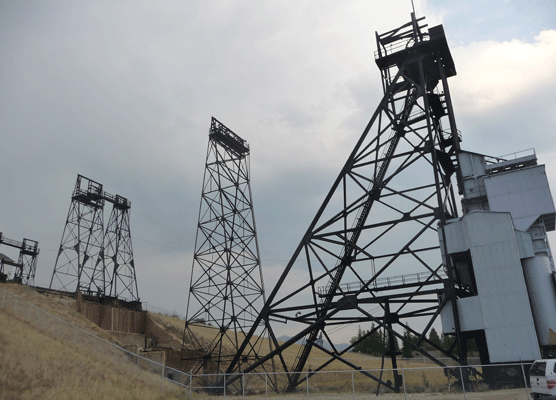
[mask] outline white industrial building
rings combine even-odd
[[[499,363],[534,360],[540,358],[543,349],[556,345],[556,285],[553,261],[546,233],[555,229],[556,212],[545,171],[544,165],[538,165],[534,151],[528,151],[525,155],[495,158],[471,152],[462,152],[457,156],[461,172],[462,203],[464,215],[459,218],[448,220],[443,229],[438,230],[445,266],[447,252],[454,267],[454,280],[458,289],[457,310],[462,337],[475,338],[480,349],[482,362]],[[456,333],[452,303],[448,302],[440,312],[444,334]]]

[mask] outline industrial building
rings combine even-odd
[[[456,334],[455,320],[459,318],[459,327],[464,338],[474,338],[479,347],[482,363],[503,363],[534,360],[550,354],[556,344],[556,298],[554,265],[546,233],[555,229],[555,209],[544,165],[538,165],[534,151],[530,150],[519,154],[496,158],[470,152],[462,151],[458,156],[461,173],[462,204],[464,213],[462,217],[448,220],[439,234],[444,265],[448,254],[454,267],[451,278],[458,288],[456,319],[451,300],[442,308],[441,315],[444,334]]]

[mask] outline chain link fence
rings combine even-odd
[[[255,373],[227,375],[193,375],[174,369],[130,351],[71,324],[56,316],[0,287],[0,307],[27,321],[40,330],[62,341],[90,349],[97,355],[117,361],[124,361],[132,369],[136,368],[138,373],[150,372],[158,378],[152,380],[153,385],[159,385],[161,390],[178,390],[182,397],[199,399],[214,396],[226,399],[244,399],[255,400],[268,398],[297,400],[310,398],[327,400],[338,399],[370,399],[378,396],[389,399],[416,399],[425,396],[467,400],[482,399],[530,399],[528,375],[530,364],[518,364],[478,366],[431,366],[412,368],[402,367],[397,370],[354,370],[303,372],[299,374],[299,384],[293,392],[276,394],[272,387],[285,388],[292,375],[278,372],[261,374]],[[391,390],[371,377],[378,378],[396,390]]]
[[[525,400],[531,399],[527,373],[531,364],[509,364],[505,365],[410,368],[400,368],[396,370],[362,370],[306,372],[299,373],[299,384],[295,390],[289,393],[276,394],[271,390],[273,380],[281,390],[286,387],[288,381],[285,373],[247,374],[220,376],[220,380],[215,376],[205,377],[213,381],[235,382],[226,386],[211,388],[214,393],[229,399],[238,399],[258,400],[270,398],[288,400],[315,399],[324,400],[353,399],[353,400],[382,398],[389,399],[420,399],[424,397],[460,400],[508,399]],[[370,378],[369,375],[379,378],[397,390],[392,390]],[[202,386],[196,387],[195,383],[200,376],[193,378],[193,391],[202,390]]]

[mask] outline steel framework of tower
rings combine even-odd
[[[20,250],[18,261],[17,263],[10,262],[6,260],[2,260],[0,263],[0,273],[5,275],[4,265],[9,265],[15,267],[15,273],[12,281],[20,282],[26,285],[34,285],[34,282],[38,257],[40,251],[38,248],[38,242],[36,241],[24,238],[22,242],[15,241],[7,238],[0,231],[0,244],[4,244],[16,248]]]
[[[248,372],[270,359],[277,359],[289,376],[285,390],[292,390],[336,359],[354,369],[360,369],[343,355],[379,328],[388,335],[391,347],[385,355],[392,360],[393,381],[361,370],[361,374],[392,390],[399,391],[402,378],[397,371],[394,337],[404,341],[401,330],[407,330],[419,338],[410,346],[440,365],[444,364],[424,348],[425,344],[466,365],[466,353],[458,331],[455,344],[459,344],[459,356],[452,355],[452,349],[445,350],[430,342],[426,336],[446,302],[456,296],[454,283],[446,278],[439,249],[437,227],[448,218],[457,216],[452,177],[459,175],[455,155],[459,150],[459,139],[446,79],[457,74],[441,25],[425,30],[424,18],[417,19],[413,13],[410,22],[394,30],[376,36],[377,46],[376,63],[381,72],[384,96],[289,262],[249,333],[228,368],[227,385],[240,378],[239,371]],[[266,326],[275,349],[246,368],[240,368],[240,361],[255,330],[260,325]],[[335,347],[330,335],[338,328],[372,322],[376,327],[343,351]],[[276,340],[275,327],[278,322],[296,326],[299,332],[282,345]],[[303,343],[293,364],[289,365],[282,353],[300,339]],[[307,366],[309,354],[314,347],[329,355],[328,360]],[[300,283],[288,279],[293,270],[305,272],[308,280]],[[414,318],[426,319],[425,327],[418,332],[408,322]],[[320,334],[327,345],[317,340]],[[447,121],[447,129],[443,128],[442,121]],[[444,295],[439,306],[438,295]],[[454,312],[457,327],[457,308]]]
[[[219,371],[223,371],[236,353],[239,345],[249,330],[258,333],[257,338],[246,344],[241,362],[253,363],[258,357],[265,333],[254,323],[264,302],[264,289],[250,184],[249,147],[246,141],[212,117],[209,139],[192,270],[184,337],[184,342],[192,342],[197,349],[204,350],[204,361],[212,364]],[[195,333],[195,325],[214,328],[214,336],[210,344],[202,343]]]
[[[139,301],[137,290],[129,224],[130,201],[118,195],[114,196],[103,191],[103,185],[78,174],[59,250],[50,284],[51,289],[54,283],[62,290],[80,292],[101,297],[114,297],[133,302]],[[104,205],[106,201],[114,204],[106,232],[104,230]]]
[[[119,195],[113,197],[105,192],[105,198],[109,198],[113,205],[113,207],[106,230],[104,238],[105,247],[103,253],[103,260],[99,257],[98,263],[104,262],[105,280],[108,281],[107,286],[110,289],[105,292],[108,296],[135,302],[139,300],[136,278],[130,227],[130,210],[131,204],[127,199]]]
[[[71,198],[71,202],[65,226],[50,285],[51,289],[56,277],[56,284],[61,286],[61,290],[103,295],[105,286],[103,270],[97,270],[97,261],[102,252],[104,232],[103,226],[104,216],[104,207],[103,188],[101,184],[78,174],[75,187]]]

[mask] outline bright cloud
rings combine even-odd
[[[556,87],[556,72],[554,68],[556,64],[556,29],[539,32],[532,43],[516,40],[501,42],[475,42],[468,45],[455,47],[452,51],[457,61],[456,66],[458,73],[458,77],[453,79],[451,87],[453,92],[457,93],[459,112],[476,113],[488,112],[495,108],[500,108],[513,101],[534,96],[535,92],[544,87]]]

